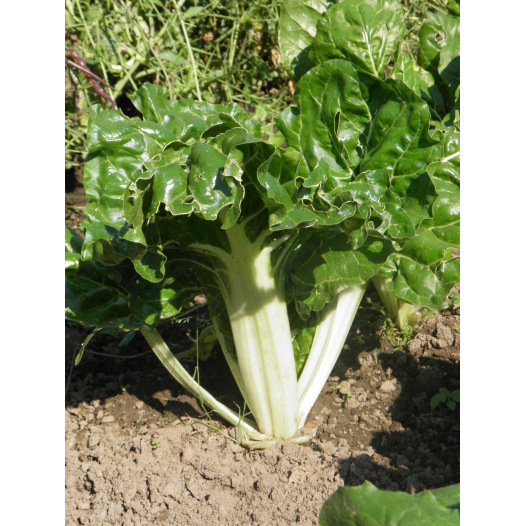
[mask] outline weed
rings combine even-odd
[[[431,399],[430,404],[431,409],[433,410],[440,404],[444,404],[452,411],[456,409],[458,403],[460,403],[460,390],[458,389],[451,392],[445,388],[440,388],[438,393],[434,395]]]
[[[415,334],[415,328],[408,325],[402,327],[402,329],[398,329],[393,321],[387,316],[385,316],[383,325],[381,331],[382,336],[393,345],[393,351],[401,351],[405,349],[407,345],[413,338]]]

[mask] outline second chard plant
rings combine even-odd
[[[285,110],[276,123],[284,141],[280,148],[263,138],[259,123],[235,104],[220,106],[192,100],[169,100],[160,87],[146,84],[137,91],[133,102],[143,118],[128,118],[117,110],[91,109],[88,139],[90,153],[85,168],[84,184],[88,200],[82,237],[66,229],[66,318],[91,326],[141,332],[165,367],[183,386],[241,431],[242,439],[265,445],[276,439],[302,439],[301,430],[340,353],[368,282],[383,283],[393,297],[415,307],[438,311],[452,286],[459,281],[459,263],[451,252],[458,247],[458,184],[457,155],[455,98],[433,106],[433,72],[421,71],[400,48],[405,31],[398,3],[351,0],[324,9],[313,23],[319,35],[307,45],[309,62],[299,76],[293,105]],[[253,418],[245,418],[223,404],[197,383],[178,361],[155,328],[160,321],[180,314],[198,293],[205,293],[218,341]],[[366,51],[374,70],[352,56],[353,38],[360,34],[372,37]],[[383,69],[393,54],[396,74],[387,79]],[[359,17],[346,16],[354,10],[362,10]]]

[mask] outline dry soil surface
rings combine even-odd
[[[387,329],[381,315],[367,302],[360,309],[340,359],[310,415],[307,426],[318,428],[315,438],[303,445],[280,443],[265,450],[248,450],[232,440],[233,430],[204,412],[196,400],[184,393],[137,334],[130,342],[122,342],[123,335],[98,334],[90,343],[80,364],[71,368],[72,360],[90,329],[66,323],[66,525],[126,526],[161,525],[316,525],[322,503],[341,485],[358,485],[367,479],[381,489],[415,492],[459,482],[459,405],[454,410],[441,403],[432,411],[429,402],[442,386],[450,391],[460,388],[459,363],[460,310],[447,310],[424,321],[418,331],[409,338]],[[240,403],[240,396],[218,351],[199,365],[201,383],[233,408]],[[205,308],[196,321],[189,324],[166,324],[160,328],[174,349],[183,351],[191,347],[199,323],[206,323]],[[372,290],[366,295],[373,303],[378,300]],[[189,361],[188,368],[192,372],[196,364]]]

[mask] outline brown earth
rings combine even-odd
[[[176,525],[315,525],[322,503],[341,485],[358,485],[367,479],[381,489],[415,492],[459,482],[459,406],[452,410],[442,403],[431,411],[430,400],[442,386],[450,391],[460,388],[460,310],[449,309],[424,321],[415,334],[407,337],[388,327],[373,305],[379,301],[374,291],[369,290],[350,332],[346,346],[307,421],[307,427],[318,427],[315,438],[303,446],[284,442],[262,451],[248,450],[233,440],[230,427],[206,414],[195,399],[186,394],[168,374],[139,334],[126,344],[122,335],[98,333],[91,341],[79,365],[73,368],[73,359],[90,329],[66,322],[66,525],[128,526],[157,524]],[[241,403],[240,395],[217,348],[210,359],[199,363],[200,383],[233,408]],[[208,323],[205,306],[189,324],[164,323],[159,329],[176,352],[190,349],[197,333]],[[81,217],[82,201],[73,190],[66,205],[67,225],[75,227]],[[192,372],[197,364],[189,361],[188,368]]]

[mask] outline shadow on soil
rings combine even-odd
[[[401,386],[401,391],[388,409],[393,423],[388,427],[382,426],[382,431],[373,433],[370,443],[375,453],[371,455],[365,453],[339,461],[339,472],[346,486],[354,486],[368,480],[381,489],[406,491],[412,493],[456,483],[460,481],[460,413],[458,407],[453,410],[442,404],[431,410],[429,400],[442,387],[452,390],[459,388],[460,366],[449,361],[432,358],[421,358],[417,360],[406,353],[398,351],[378,354],[378,359],[384,369],[390,368],[393,376]]]
[[[89,343],[79,364],[74,366],[73,361],[90,329],[70,322],[66,322],[66,352],[65,371],[67,391],[65,401],[66,407],[77,407],[99,400],[101,405],[109,402],[112,407],[110,411],[116,419],[126,426],[141,422],[170,421],[182,417],[199,418],[206,415],[197,400],[186,394],[162,365],[141,335],[137,332],[127,345],[120,346],[124,335],[96,334]],[[242,404],[242,398],[226,364],[223,359],[214,359],[199,366],[200,381],[204,388],[212,390],[214,385],[220,385],[232,394],[232,400],[238,404]],[[176,345],[182,353],[192,346],[192,330],[186,326],[173,326],[165,325],[164,330],[166,341],[176,339],[181,343]],[[141,407],[141,411],[133,409],[137,404]],[[196,365],[189,365],[189,372]]]

